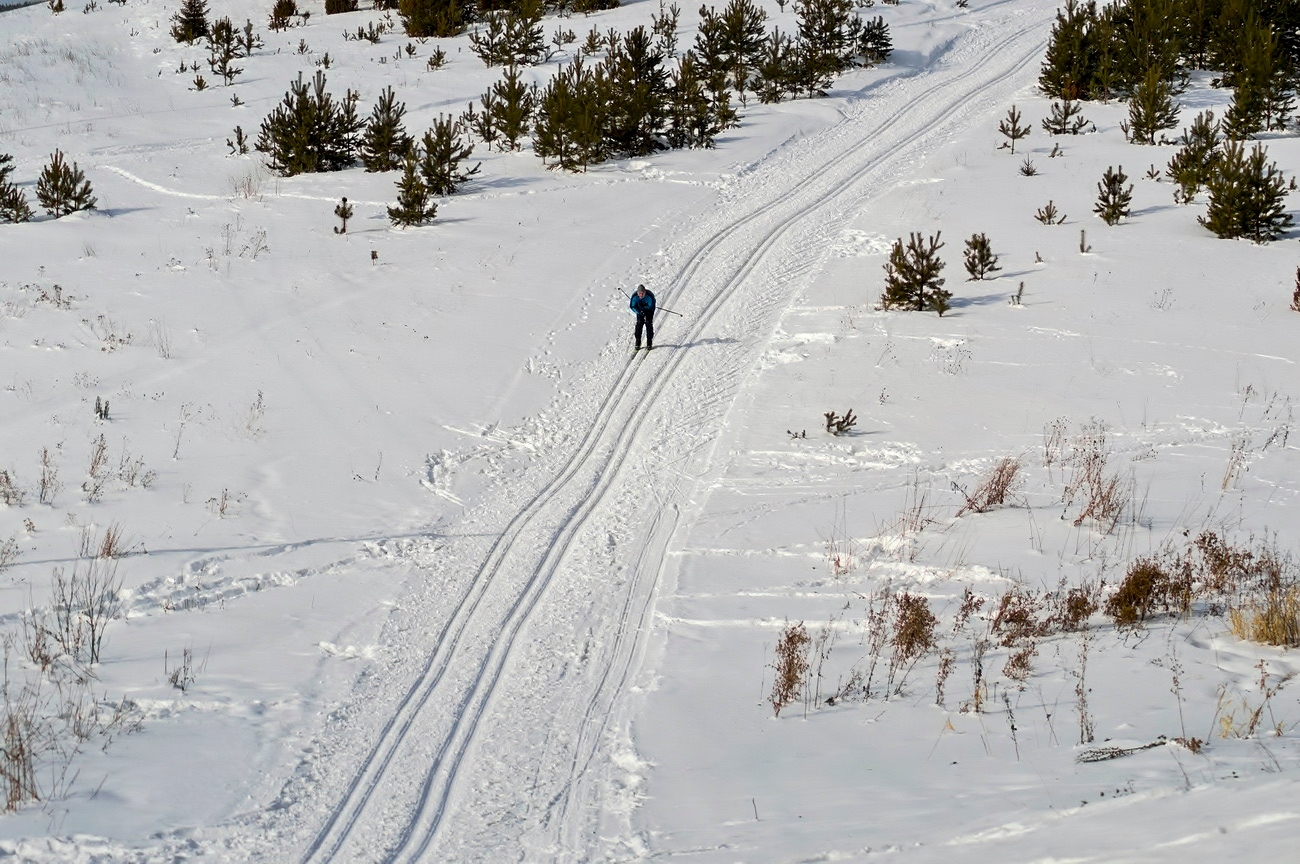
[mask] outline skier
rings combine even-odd
[[[637,286],[635,293],[630,298],[630,308],[636,315],[635,336],[636,350],[641,349],[642,335],[642,330],[645,330],[647,351],[653,349],[653,318],[655,310],[655,296],[642,284]]]

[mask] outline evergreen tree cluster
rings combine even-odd
[[[536,95],[536,110],[531,122],[534,151],[552,166],[575,171],[616,156],[643,156],[670,147],[708,147],[721,130],[736,121],[724,93],[711,91],[698,71],[698,62],[688,55],[675,73],[669,71],[657,40],[642,26],[623,35],[611,34],[613,43],[604,59],[594,63],[580,56],[568,64]],[[502,108],[509,103],[497,101]]]
[[[1156,134],[1177,124],[1173,99],[1190,69],[1215,69],[1223,74],[1218,82],[1234,88],[1233,104],[1224,121],[1224,132],[1238,140],[1261,131],[1284,128],[1291,116],[1300,61],[1300,4],[1292,0],[1120,0],[1100,7],[1095,0],[1067,0],[1057,17],[1039,76],[1039,88],[1049,96],[1064,100],[1130,98],[1130,136],[1135,143],[1154,143]]]
[[[472,154],[472,148],[467,142],[464,128],[460,120],[440,115],[418,144],[408,150],[402,165],[403,172],[397,183],[398,195],[396,205],[387,209],[390,222],[400,227],[425,225],[436,217],[437,207],[434,197],[453,194],[466,182],[479,171],[479,165],[467,169],[462,165]]]
[[[852,0],[802,0],[796,6],[801,28],[796,38],[767,27],[767,13],[751,0],[731,0],[721,9],[701,7],[701,21],[694,46],[675,59],[672,55],[674,39],[667,39],[657,17],[654,31],[639,26],[625,34],[592,32],[578,54],[540,90],[523,85],[516,66],[533,61],[543,49],[538,31],[535,43],[523,37],[526,11],[541,0],[514,0],[517,11],[506,11],[470,38],[486,63],[506,65],[505,77],[461,118],[486,144],[514,150],[525,133],[531,132],[535,152],[552,166],[574,171],[616,156],[643,156],[666,148],[711,147],[717,134],[739,123],[734,103],[752,93],[769,103],[799,94],[822,95],[835,75],[852,65],[872,65],[886,60],[892,48],[887,26],[881,18],[865,21],[856,15]],[[513,15],[518,23],[513,30],[504,23]],[[604,58],[592,57],[603,48]]]

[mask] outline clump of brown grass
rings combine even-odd
[[[1008,496],[1018,488],[1020,479],[1021,459],[1008,456],[1001,459],[981,481],[974,491],[968,494],[954,483],[954,485],[967,501],[955,514],[959,517],[968,512],[982,513],[1005,503]]]
[[[1244,601],[1238,605],[1230,605],[1228,611],[1229,626],[1234,635],[1243,640],[1284,647],[1300,647],[1300,586],[1292,585],[1286,588],[1269,591],[1261,598]]]
[[[801,620],[794,624],[786,624],[776,645],[776,657],[774,665],[775,676],[768,700],[773,707],[775,716],[779,717],[781,710],[800,698],[807,685],[810,668],[809,654],[811,641],[804,624]]]
[[[893,598],[893,616],[887,687],[889,693],[901,694],[907,676],[919,661],[936,648],[935,630],[938,621],[931,611],[926,597],[904,591]]]

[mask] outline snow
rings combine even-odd
[[[377,46],[341,37],[383,13],[322,14],[281,34],[264,31],[265,2],[212,0],[213,13],[256,23],[265,43],[232,86],[197,91],[177,67],[205,55],[167,35],[173,4],[135,0],[54,16],[42,4],[0,15],[0,143],[34,207],[34,179],[56,147],[85,171],[100,201],[97,212],[0,227],[0,463],[28,494],[0,511],[0,544],[12,536],[20,555],[0,576],[0,616],[16,639],[24,610],[48,608],[54,568],[73,569],[82,538],[120,527],[123,615],[109,624],[93,690],[105,706],[128,700],[140,728],[80,748],[66,792],[0,817],[0,851],[23,861],[627,861],[674,858],[696,861],[1251,861],[1284,856],[1298,835],[1295,654],[1241,641],[1206,610],[1125,635],[1098,613],[1086,632],[1045,636],[1023,684],[1001,675],[1008,648],[989,649],[985,710],[972,712],[971,640],[951,627],[966,588],[994,603],[1008,589],[1119,581],[1129,562],[1212,530],[1242,545],[1267,537],[1294,555],[1300,459],[1292,432],[1296,361],[1293,235],[1266,246],[1217,239],[1195,222],[1205,203],[1174,205],[1171,184],[1143,178],[1173,152],[1124,143],[1125,105],[1084,105],[1097,133],[1052,139],[1038,125],[1049,104],[1033,86],[1056,3],[1037,0],[880,6],[897,49],[887,65],[844,75],[828,98],[749,106],[714,149],[615,161],[576,175],[547,171],[533,154],[475,151],[483,172],[423,229],[389,227],[395,177],[361,171],[278,179],[224,145],[237,123],[250,136],[293,78],[330,54],[330,91],[359,90],[363,112],[392,84],[416,133],[496,81],[461,38],[418,43],[411,60],[393,56],[411,39],[389,33]],[[825,702],[863,657],[868,602],[885,586],[926,596],[958,661],[936,705],[937,654],[922,659],[897,697]],[[1099,423],[1134,504],[1109,534],[1062,502],[1068,468],[1043,459],[1054,427],[1068,444]],[[942,233],[953,310],[943,316],[876,310],[889,245],[911,232]],[[797,621],[830,646],[813,698],[774,713],[767,701],[778,636]],[[962,497],[1003,456],[1021,457],[1026,481],[1011,506],[957,516]],[[625,290],[641,281],[681,317],[660,315],[655,351],[632,356]],[[1135,186],[1132,217],[1111,228],[1091,215],[1097,179],[1122,164]],[[988,282],[962,282],[962,239],[986,231],[1004,269]],[[647,26],[658,5],[638,2],[552,29]],[[998,148],[997,122],[1014,103],[1035,130],[1013,155]],[[99,435],[114,475],[95,501],[81,488]],[[1229,99],[1198,76],[1184,96],[1182,122]],[[1268,136],[1269,155],[1289,174],[1300,162],[1296,138]],[[50,504],[38,501],[41,450],[48,450],[61,485]],[[1259,730],[1223,738],[1263,702],[1260,661],[1272,694]],[[823,433],[824,412],[857,412],[849,435]],[[332,208],[343,195],[357,208],[346,235],[335,234]],[[8,652],[10,681],[34,674],[17,638]],[[1097,740],[1080,744],[1079,675]],[[188,648],[194,681],[182,691],[167,680]],[[1032,217],[1050,198],[1068,218],[1051,227]],[[1078,761],[1091,747],[1128,748],[1114,759]],[[683,9],[680,48],[690,44],[696,11]],[[451,58],[438,72],[424,64],[436,44]],[[763,4],[787,33],[794,12]],[[527,71],[545,82],[556,62]]]

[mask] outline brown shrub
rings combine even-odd
[[[1047,622],[1039,616],[1043,610],[1040,598],[1016,585],[1003,594],[991,622],[991,632],[999,637],[998,644],[1002,647],[1011,647],[1035,640],[1047,634]]]
[[[895,597],[893,603],[894,610],[893,631],[890,641],[891,650],[889,662],[887,691],[900,694],[908,674],[918,661],[936,647],[935,631],[938,621],[931,611],[925,597],[904,592]]]
[[[810,669],[809,652],[811,640],[802,621],[795,624],[786,624],[776,645],[775,675],[768,701],[774,707],[774,713],[778,718],[782,709],[800,698],[806,686]]]
[[[1113,620],[1119,629],[1135,629],[1159,609],[1168,610],[1170,589],[1173,582],[1169,571],[1162,561],[1152,557],[1142,557],[1131,564],[1115,593],[1108,598],[1105,605],[1105,614]]]

